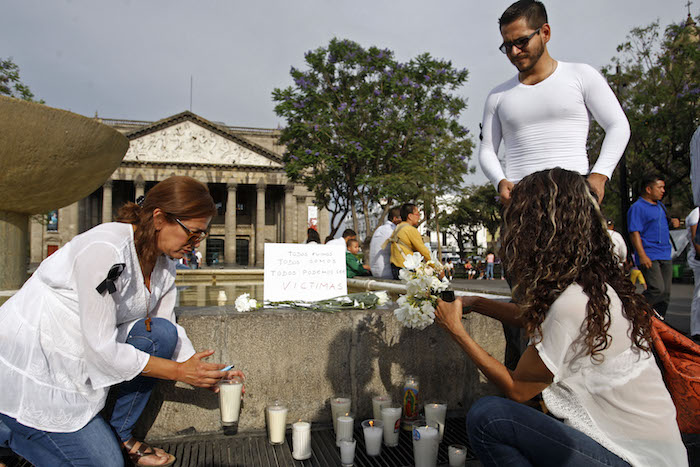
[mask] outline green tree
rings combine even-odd
[[[377,219],[384,217],[391,205],[408,200],[422,200],[425,205],[433,205],[432,194],[438,191],[445,193],[458,189],[469,169],[468,164],[472,149],[472,142],[467,130],[458,121],[460,113],[466,106],[465,100],[453,92],[467,81],[468,71],[454,69],[449,61],[434,59],[428,54],[420,55],[406,63],[397,62],[392,51],[375,47],[365,49],[353,41],[333,39],[328,45],[305,53],[305,70],[292,67],[290,72],[295,85],[273,91],[276,113],[287,120],[280,141],[286,145],[285,161],[287,173],[293,180],[303,182],[331,214],[331,234],[335,233],[348,214],[352,214],[354,226],[358,227],[358,210],[363,213],[368,239],[372,233],[372,212],[378,212],[379,200],[386,201]]]
[[[700,123],[700,45],[698,41],[698,29],[690,15],[685,23],[668,25],[662,32],[658,22],[631,30],[625,43],[618,46],[618,55],[601,70],[613,89],[618,90],[618,96],[629,120],[631,128],[631,138],[626,151],[628,174],[628,185],[632,191],[631,199],[636,198],[639,180],[647,173],[661,173],[666,179],[668,208],[676,215],[685,216],[693,204],[690,180],[689,143],[693,133]],[[620,212],[620,194],[618,186],[619,165],[604,204],[605,213],[620,221],[624,213]],[[589,139],[590,154],[598,154],[604,134],[596,124]]]
[[[20,81],[19,67],[13,62],[12,58],[2,59],[0,57],[0,94],[33,102],[44,103],[43,100],[36,101],[33,94],[28,87]]]
[[[457,241],[462,258],[467,255],[466,243],[477,244],[477,233],[484,226],[492,237],[496,237],[501,224],[501,206],[498,200],[498,195],[490,184],[475,186],[473,185],[465,188],[450,207],[450,212],[441,217],[441,224],[446,231],[450,235]]]

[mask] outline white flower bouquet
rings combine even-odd
[[[416,252],[404,259],[404,267],[399,274],[400,278],[406,282],[406,294],[399,297],[397,301],[398,307],[394,312],[395,317],[406,327],[419,329],[423,329],[434,322],[436,305],[441,292],[447,289],[450,283],[444,276],[441,280],[440,276],[444,269],[434,253],[430,261],[424,262],[424,257],[420,253]]]
[[[277,301],[279,302],[267,301],[263,303],[251,298],[248,293],[243,294],[236,299],[235,303],[235,307],[238,312],[245,312],[263,308],[288,308],[304,310],[327,312],[332,312],[350,309],[372,309],[387,304],[390,300],[386,291],[378,291],[376,292],[365,292],[348,294],[324,300],[311,302],[301,301]]]

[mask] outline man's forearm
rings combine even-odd
[[[639,232],[631,232],[630,235],[630,239],[633,246],[639,257],[643,255],[646,256],[645,250],[644,250]]]
[[[471,307],[471,311],[493,318],[506,324],[518,327],[523,327],[524,324],[520,315],[520,309],[515,303],[509,302],[503,302],[480,297],[479,297]]]

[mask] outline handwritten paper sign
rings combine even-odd
[[[269,301],[301,300],[306,301],[316,301],[347,294],[347,287],[345,249],[341,246],[310,244],[280,244],[266,243],[264,254],[264,300]]]

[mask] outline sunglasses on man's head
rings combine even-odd
[[[511,50],[513,46],[517,47],[521,51],[527,46],[529,42],[534,36],[540,32],[541,27],[536,29],[533,33],[527,36],[519,38],[511,42],[504,42],[499,46],[499,50],[504,54]]]

